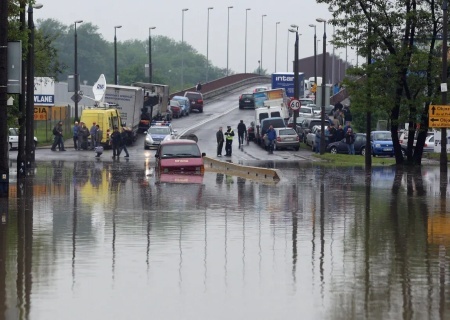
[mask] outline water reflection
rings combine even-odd
[[[447,212],[447,197],[443,197],[439,168],[422,168],[418,170],[399,170],[394,167],[376,168],[368,173],[362,168],[325,168],[309,164],[289,166],[282,164],[283,179],[277,186],[219,173],[206,173],[202,179],[175,183],[156,177],[149,163],[115,162],[54,162],[38,164],[36,172],[23,186],[14,186],[8,203],[1,202],[0,248],[0,318],[79,319],[79,314],[89,314],[86,318],[124,318],[132,309],[134,318],[147,318],[149,310],[158,319],[211,319],[250,318],[273,319],[301,316],[310,319],[378,318],[382,319],[415,318],[448,318],[449,302],[448,298],[450,222]],[[89,301],[100,301],[101,306],[92,311]]]

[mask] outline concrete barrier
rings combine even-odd
[[[224,173],[228,173],[232,175],[236,175],[245,178],[273,183],[277,183],[280,179],[280,174],[279,170],[275,169],[263,168],[259,167],[247,166],[242,165],[226,161],[222,161],[208,157],[204,157],[205,171],[219,172]]]

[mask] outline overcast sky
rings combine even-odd
[[[314,28],[307,26],[312,23],[317,25],[317,39],[323,39],[323,23],[316,23],[315,18],[331,19],[331,15],[326,5],[318,4],[313,0],[266,0],[262,1],[250,0],[193,0],[189,1],[173,0],[152,1],[148,0],[130,0],[126,1],[110,0],[38,0],[44,7],[34,11],[34,19],[55,19],[67,25],[72,24],[77,20],[90,22],[99,27],[99,31],[107,41],[114,41],[114,26],[122,24],[122,29],[117,29],[118,42],[130,39],[148,40],[149,27],[157,27],[152,31],[152,35],[163,35],[178,41],[182,40],[182,8],[190,9],[184,13],[184,40],[206,57],[207,45],[207,7],[214,7],[210,12],[209,35],[209,59],[213,65],[224,68],[227,64],[227,15],[229,10],[229,47],[228,64],[230,69],[238,73],[245,71],[245,32],[246,8],[252,8],[248,11],[247,46],[247,72],[253,72],[258,66],[258,60],[261,60],[261,37],[263,33],[262,67],[270,73],[275,72],[275,51],[277,52],[276,72],[286,72],[287,62],[288,29],[291,24],[298,24],[300,36],[299,58],[314,55]],[[289,37],[289,71],[292,71],[292,62],[294,55],[294,44],[295,36],[292,32]],[[348,62],[350,63],[355,56],[348,47]],[[327,25],[328,41],[332,35],[332,25]],[[345,49],[338,49],[335,54],[342,52],[341,57],[345,60]],[[332,52],[332,45],[328,45],[327,51]],[[322,52],[322,41],[318,48]],[[275,50],[276,38],[278,44]],[[277,29],[276,22],[280,22]],[[228,6],[234,7],[228,10]]]

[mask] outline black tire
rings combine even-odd
[[[299,151],[300,147],[298,146],[296,147],[294,147],[295,152],[296,151]]]
[[[200,108],[199,113],[203,113],[203,109],[201,109]]]
[[[338,154],[338,151],[336,147],[334,145],[332,148],[331,146],[330,153],[334,154]]]

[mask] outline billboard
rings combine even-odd
[[[272,76],[272,89],[280,88],[284,88],[287,96],[289,97],[293,97],[294,95],[294,73],[292,72],[287,72],[283,73],[273,73]],[[304,90],[304,73],[298,73],[299,87],[299,97],[303,97],[305,93]]]
[[[55,98],[55,82],[53,78],[47,77],[34,77],[34,104],[42,106],[54,106]]]

